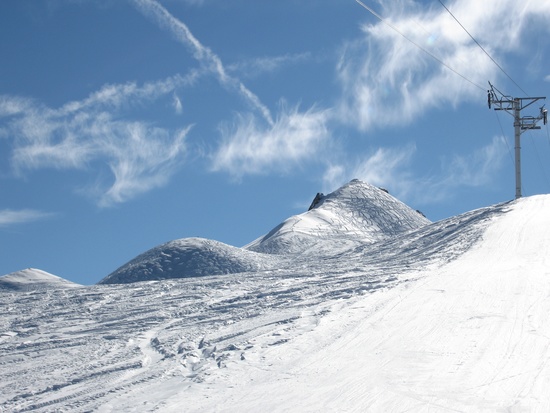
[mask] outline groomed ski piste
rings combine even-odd
[[[32,288],[27,270],[23,288],[17,288],[17,273],[9,275],[10,288],[3,288],[0,276],[0,412],[78,412],[457,412],[550,412],[550,195],[538,195],[484,208],[432,223],[382,190],[359,181],[354,181],[322,199],[312,210],[290,219],[242,249],[203,239],[176,240],[143,253],[93,286],[60,285],[57,280],[48,287]]]

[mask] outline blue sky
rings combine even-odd
[[[385,188],[433,221],[514,198],[513,117],[487,108],[487,81],[512,97],[548,96],[550,83],[550,1],[444,1],[451,14],[437,1],[363,1],[397,30],[383,23],[353,0],[281,0],[274,2],[243,0],[96,0],[59,0],[29,1],[9,0],[0,2],[0,275],[32,266],[85,285],[95,283],[141,252],[172,239],[199,236],[242,247],[290,216],[305,211],[317,192],[328,193],[355,177]],[[523,192],[525,196],[550,192],[550,137],[547,126],[522,134]],[[453,18],[452,14],[504,70],[504,74]],[[522,114],[538,115],[539,102]]]

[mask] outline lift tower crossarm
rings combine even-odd
[[[540,113],[537,117],[531,116],[521,116],[521,111],[537,101],[546,99],[546,97],[535,97],[515,98],[505,95],[497,89],[489,82],[490,89],[488,91],[488,104],[490,109],[494,104],[494,110],[501,110],[505,111],[514,117],[515,145],[515,170],[516,188],[515,199],[521,198],[521,155],[520,138],[521,134],[527,130],[541,129],[537,124],[541,119],[546,126],[547,123],[547,111],[543,105],[540,109]]]

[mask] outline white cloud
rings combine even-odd
[[[228,74],[220,58],[209,48],[201,44],[199,40],[194,36],[186,25],[171,14],[159,3],[154,0],[133,0],[133,2],[143,14],[153,19],[162,27],[170,31],[177,40],[188,47],[192,52],[195,59],[201,63],[205,69],[216,75],[217,78],[221,85],[235,90],[250,104],[253,109],[258,111],[268,123],[273,124],[272,116],[268,108],[261,102],[259,98],[246,87],[242,82]]]
[[[193,84],[196,80],[198,76],[197,72],[192,72],[185,77],[177,75],[158,81],[149,82],[139,85],[134,82],[128,82],[124,84],[111,84],[105,85],[99,90],[93,93],[88,97],[80,101],[69,102],[59,109],[57,113],[63,115],[69,115],[76,112],[98,108],[113,109],[117,110],[139,104],[144,101],[152,101],[169,94],[179,87]]]
[[[292,54],[288,54],[280,56],[266,57],[244,60],[238,63],[229,66],[228,70],[241,73],[243,76],[250,77],[254,77],[266,73],[272,73],[286,66],[292,65],[306,61],[311,58],[311,54],[306,52],[307,53]]]
[[[174,136],[169,136],[165,130],[151,128],[139,123],[129,125],[124,125],[127,133],[123,148],[117,140],[112,140],[103,142],[107,147],[105,152],[111,154],[109,165],[115,177],[115,182],[101,198],[100,205],[105,206],[126,201],[136,195],[165,184],[181,160],[181,156],[185,148],[185,138],[190,128],[178,131]]]
[[[363,26],[364,37],[346,45],[342,51],[337,70],[343,93],[338,112],[342,121],[364,130],[393,123],[396,118],[401,122],[410,122],[427,110],[445,104],[455,105],[468,99],[482,102],[488,79],[504,78],[502,73],[443,7],[420,8],[418,3],[411,1],[391,2],[380,2],[384,9],[379,13],[406,37],[428,51],[471,82],[465,80],[429,56],[398,33],[381,22]],[[518,2],[514,0],[490,1],[465,0],[449,2],[447,6],[483,47],[498,61],[507,53],[519,50],[528,23],[532,30],[535,24],[541,30],[548,31],[549,27],[545,22],[550,18],[550,7],[539,4],[549,2]]]
[[[404,147],[392,148],[380,148],[368,155],[342,164],[332,164],[328,166],[323,177],[324,188],[326,192],[330,192],[344,183],[356,178],[387,189],[398,198],[420,204],[436,203],[449,198],[459,188],[487,186],[492,183],[502,166],[507,153],[507,148],[503,137],[494,137],[491,143],[476,150],[466,155],[454,155],[450,160],[443,159],[441,172],[431,176],[421,177],[413,173],[411,166],[416,150],[416,146],[411,144]]]
[[[322,178],[323,186],[323,192],[328,193],[333,191],[352,179],[355,179],[354,173],[346,171],[346,169],[343,165],[339,164],[329,164],[326,169],[324,174]]]
[[[25,98],[14,96],[0,95],[0,117],[6,117],[16,115],[24,112],[30,108],[33,104],[31,100]]]
[[[212,158],[213,170],[217,171],[224,170],[238,178],[245,174],[262,174],[276,170],[288,170],[304,161],[313,160],[329,143],[329,135],[326,125],[329,115],[327,111],[312,109],[306,112],[299,112],[297,108],[289,110],[283,106],[280,114],[273,125],[260,124],[256,118],[251,115],[238,117],[235,127],[231,130],[222,131],[223,137],[222,142]]]
[[[428,177],[421,181],[422,191],[411,194],[415,201],[422,204],[436,203],[451,198],[458,188],[471,188],[487,186],[493,183],[502,167],[508,151],[504,137],[499,136],[493,138],[492,142],[469,153],[464,155],[455,155],[450,159],[441,159],[442,173],[434,177]]]
[[[30,222],[38,220],[51,218],[54,214],[44,212],[30,209],[17,210],[5,209],[0,211],[0,227],[3,227]]]
[[[333,190],[352,179],[359,179],[376,186],[387,188],[391,188],[392,192],[400,197],[405,197],[413,184],[413,180],[409,170],[410,162],[416,150],[416,146],[411,144],[407,146],[398,148],[379,148],[369,155],[353,160],[346,160],[346,166],[340,164],[331,164],[327,169],[323,177],[323,185],[325,192],[329,192]]]
[[[159,26],[167,30],[180,42],[190,49],[194,57],[204,70],[214,75],[222,86],[238,93],[249,105],[254,113],[250,114],[236,114],[236,124],[231,128],[222,129],[222,138],[218,147],[210,157],[212,162],[212,170],[227,172],[237,179],[246,174],[259,174],[277,171],[287,171],[304,161],[313,160],[330,142],[327,124],[330,116],[328,111],[313,108],[305,112],[299,112],[297,108],[289,110],[283,106],[277,119],[274,120],[270,111],[253,92],[246,87],[239,79],[228,73],[232,71],[238,71],[246,76],[250,76],[256,73],[276,70],[284,65],[292,64],[310,58],[308,53],[279,56],[274,58],[262,58],[252,60],[226,68],[221,60],[212,50],[205,46],[194,36],[186,25],[174,16],[156,0],[133,0],[133,2],[144,15],[156,21]]]
[[[462,186],[466,186],[477,187],[486,185],[494,179],[495,174],[501,167],[504,159],[507,153],[507,147],[503,137],[494,137],[491,143],[466,156],[461,156],[455,155],[450,162],[446,162],[444,167],[446,178],[443,183],[451,187]]]
[[[363,160],[357,164],[353,173],[357,178],[378,186],[389,188],[400,197],[405,197],[410,190],[412,179],[407,168],[416,150],[416,146],[411,144],[401,148],[380,148],[372,155]]]
[[[173,99],[172,103],[174,110],[176,114],[181,114],[183,111],[183,106],[181,100],[177,95],[175,92],[173,95]]]
[[[11,155],[11,164],[17,173],[45,168],[66,169],[88,169],[93,162],[105,162],[115,177],[111,184],[101,184],[90,190],[102,207],[125,201],[139,194],[166,183],[182,161],[186,151],[185,137],[190,128],[186,128],[173,132],[139,121],[120,119],[118,109],[138,104],[144,100],[150,100],[173,93],[174,89],[187,80],[177,77],[138,86],[133,83],[106,86],[82,101],[71,102],[58,109],[53,109],[37,103],[28,104],[22,109],[13,113],[4,127],[4,134],[13,137],[13,151]],[[0,101],[4,101],[6,107],[16,107],[21,100],[3,96]]]

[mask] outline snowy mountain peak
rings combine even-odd
[[[40,269],[28,268],[23,270],[17,271],[0,277],[0,290],[8,290],[25,291],[60,288],[69,288],[80,287],[80,285],[69,281]]]
[[[387,191],[356,179],[327,195],[317,194],[308,211],[289,218],[264,236],[244,247],[253,251],[274,254],[297,253],[323,251],[333,248],[346,248],[353,244],[374,242],[418,228],[430,223],[424,216],[390,195]]]
[[[354,180],[339,189],[327,195],[317,194],[309,211],[288,219],[265,236],[242,248],[238,248],[216,241],[199,238],[190,238],[174,240],[153,248],[138,256],[103,279],[99,284],[126,283],[164,279],[185,278],[267,270],[281,267],[284,257],[299,253],[306,253],[310,255],[331,255],[367,243],[378,241],[425,225],[430,222],[420,214],[391,196],[385,191],[358,180]]]

